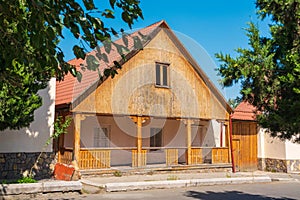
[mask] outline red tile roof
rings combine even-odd
[[[86,61],[81,59],[76,59],[76,58],[69,61],[70,65],[75,65],[78,70],[83,74],[82,79],[79,84],[78,80],[69,73],[65,76],[63,81],[57,82],[56,87],[56,98],[55,105],[59,105],[71,103],[78,97],[87,89],[100,79],[99,78],[98,71],[87,70],[83,71],[80,69],[80,65],[86,63]],[[108,63],[105,63],[102,59],[100,62],[99,69],[102,74],[104,69],[114,66],[113,61],[120,61],[121,57],[117,50],[115,46],[112,45],[112,48],[109,54],[107,54],[108,59]],[[159,27],[164,24],[166,25],[163,20],[158,22],[137,31],[131,34],[131,36],[135,36],[139,33],[144,34],[142,35],[148,36],[152,33]],[[130,51],[129,53],[135,50],[134,47],[134,42],[132,38],[128,37],[128,48]],[[122,38],[115,41],[114,42],[121,45],[124,45]],[[87,54],[90,55],[96,55],[96,50],[95,50]],[[101,47],[101,53],[105,52],[104,47]]]
[[[256,108],[252,105],[246,101],[242,101],[234,110],[234,112],[231,117],[232,119],[237,120],[255,121],[256,119]]]

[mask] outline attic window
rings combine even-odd
[[[169,87],[169,64],[163,63],[156,63],[156,86],[161,87]]]

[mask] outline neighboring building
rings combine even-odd
[[[56,82],[54,78],[49,82],[49,86],[45,89],[38,92],[43,99],[43,105],[34,112],[34,122],[31,123],[29,128],[25,128],[18,130],[6,130],[0,132],[0,179],[16,179],[22,177],[22,174],[28,172],[33,165],[42,150],[45,143],[53,132],[53,127],[55,112],[55,88]],[[36,179],[49,177],[51,176],[50,164],[53,163],[55,156],[52,148],[52,144],[47,146],[38,166],[38,169],[34,169]]]
[[[60,147],[59,161],[68,164],[73,160],[77,162],[80,169],[94,169],[109,168],[115,166],[143,167],[148,166],[173,166],[194,165],[211,166],[223,168],[231,168],[229,149],[230,144],[229,135],[229,116],[232,110],[220,93],[187,51],[169,27],[164,20],[133,33],[128,39],[128,47],[130,51],[126,55],[126,61],[122,60],[114,45],[108,55],[108,62],[100,61],[99,71],[82,71],[84,77],[80,83],[71,75],[67,75],[63,81],[57,83],[56,96],[56,114],[66,116],[70,116],[74,119],[68,133],[59,139]],[[106,67],[112,67],[114,59],[122,63],[122,68],[114,78],[109,77],[101,81],[98,74],[103,72]],[[142,48],[136,50],[132,37],[144,35]],[[74,59],[69,62],[79,68],[87,63],[82,60]],[[114,43],[124,45],[124,40],[120,39]],[[94,55],[98,52],[94,50],[88,55]],[[101,53],[106,52],[102,46]]]
[[[265,129],[258,127],[255,116],[256,108],[247,102],[243,102],[237,106],[232,117],[233,131],[233,143],[234,159],[237,169],[245,171],[246,170],[256,170],[256,169],[275,172],[300,172],[300,144],[293,143],[287,140],[283,141],[277,138],[271,137],[269,133]]]

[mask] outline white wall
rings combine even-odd
[[[289,160],[300,160],[300,144],[296,144],[289,141],[287,141],[285,142],[286,146],[286,159]]]
[[[282,141],[277,138],[275,138],[271,137],[267,132],[266,134],[266,130],[261,128],[259,132],[258,143],[258,157],[261,158],[268,158],[286,160],[296,160],[300,159],[300,144],[296,144],[289,141]]]
[[[42,148],[46,141],[53,132],[53,125],[55,113],[55,93],[56,79],[51,79],[47,88],[38,92],[42,97],[43,101],[43,105],[38,109],[34,113],[34,122],[31,123],[29,128],[25,128],[18,130],[5,130],[0,132],[0,153],[19,152],[41,152]],[[46,148],[46,152],[52,152],[52,143]]]

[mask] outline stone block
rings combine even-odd
[[[42,183],[25,183],[23,184],[6,184],[0,185],[0,195],[11,195],[24,194],[28,194],[39,193],[43,192],[43,187]]]
[[[80,191],[82,188],[82,184],[78,181],[53,181],[49,182],[44,182],[43,185],[43,191],[44,193],[51,192],[63,192],[76,191]]]

